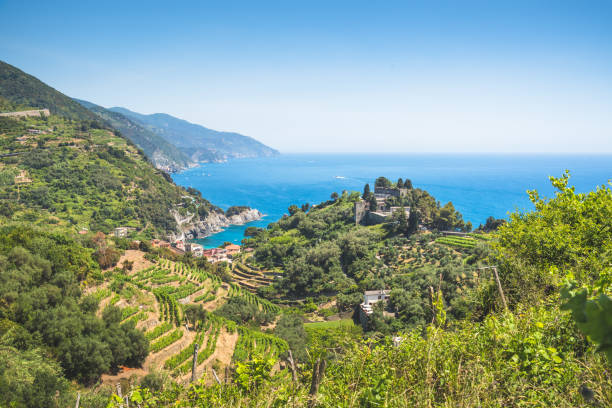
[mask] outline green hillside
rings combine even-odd
[[[54,225],[75,231],[85,229],[109,233],[114,227],[125,226],[131,227],[148,235],[163,234],[176,230],[176,224],[171,210],[184,214],[189,211],[203,216],[217,209],[207,201],[174,184],[166,174],[154,168],[139,149],[127,140],[116,135],[110,129],[91,127],[89,122],[76,121],[53,115],[47,118],[30,118],[18,120],[10,118],[0,118],[0,155],[6,155],[0,162],[0,199],[2,203],[2,217],[16,221],[23,221],[31,224]]]
[[[176,147],[155,133],[149,130],[139,123],[127,117],[120,113],[109,110],[90,102],[74,99],[79,103],[100,117],[106,123],[122,133],[120,134],[127,138],[143,150],[146,155],[153,163],[157,167],[171,172],[184,169],[194,164],[185,153],[182,152]]]

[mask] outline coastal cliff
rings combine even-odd
[[[246,207],[238,213],[228,216],[221,212],[211,212],[203,219],[196,218],[194,214],[186,217],[182,217],[177,213],[173,214],[177,223],[177,232],[170,235],[171,240],[182,239],[194,239],[203,238],[219,232],[231,225],[242,225],[262,218],[264,216],[259,210]]]

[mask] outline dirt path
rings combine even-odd
[[[122,268],[124,261],[128,260],[135,263],[133,263],[132,273],[135,273],[148,267],[154,264],[144,258],[145,252],[137,250],[126,250],[117,263],[117,267]]]

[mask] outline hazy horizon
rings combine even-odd
[[[107,2],[93,5],[75,1],[41,2],[0,2],[0,58],[33,75],[67,95],[107,107],[121,106],[143,114],[166,113],[212,129],[246,134],[284,153],[366,153],[569,154],[612,153],[612,2],[519,2],[493,4],[476,1],[427,3],[310,2],[306,4],[230,2],[219,4],[183,2],[176,8],[161,2]]]

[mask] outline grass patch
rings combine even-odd
[[[327,321],[308,323],[304,324],[305,329],[328,329],[347,328],[355,326],[353,319],[340,319],[342,320]]]

